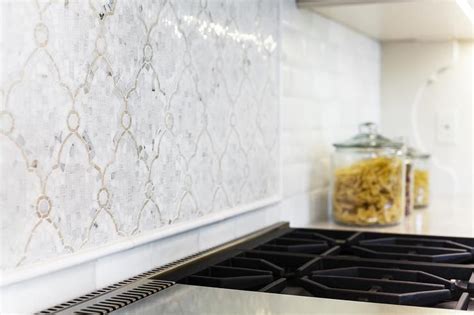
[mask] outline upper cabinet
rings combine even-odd
[[[474,0],[350,0],[297,0],[298,6],[302,8],[306,8],[336,21],[373,38],[383,41],[406,40],[446,40],[453,39],[470,40],[474,39]]]

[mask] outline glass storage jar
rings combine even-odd
[[[419,151],[415,149],[410,148],[407,153],[410,157],[412,161],[413,165],[414,173],[414,193],[413,191],[414,199],[414,208],[423,208],[429,206],[430,192],[430,178],[429,173],[430,159],[430,155]]]
[[[336,222],[348,225],[368,226],[381,225],[393,225],[401,222],[405,214],[405,148],[403,143],[393,141],[378,134],[377,127],[374,123],[364,123],[359,126],[359,134],[344,142],[334,144],[335,150],[332,159],[331,187],[329,197],[329,206],[333,218]]]

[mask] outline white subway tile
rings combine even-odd
[[[282,97],[311,97],[314,92],[314,81],[315,73],[308,71],[304,71],[304,68],[296,68],[282,67],[280,80],[282,88]]]
[[[288,27],[284,27],[282,32],[281,51],[281,55],[285,60],[288,64],[292,64],[303,67],[305,62],[306,57],[305,53],[307,43],[301,33],[293,28]]]
[[[234,233],[235,237],[240,237],[253,232],[257,230],[279,221],[279,206],[271,206],[266,208],[259,211],[252,211],[244,214],[240,216],[233,221],[234,229]]]
[[[281,204],[282,218],[290,221],[291,226],[295,227],[302,226],[315,222],[319,222],[328,218],[327,211],[327,191],[316,191],[310,193],[300,194],[284,200]]]
[[[281,12],[280,14],[282,26],[291,26],[295,28],[299,29],[303,31],[307,30],[312,23],[314,18],[314,14],[308,10],[297,8],[295,0],[281,0],[280,4]]]
[[[191,231],[172,236],[158,241],[151,244],[151,260],[153,267],[157,266],[161,266],[181,258],[195,253],[199,251],[199,230],[193,230]]]
[[[101,288],[128,278],[149,270],[153,268],[151,252],[151,244],[147,244],[101,258],[96,261],[96,287]]]
[[[199,250],[201,251],[209,248],[223,243],[231,240],[235,238],[235,229],[237,228],[233,220],[225,220],[218,223],[220,224],[215,224],[201,228],[199,231],[198,242]]]
[[[377,117],[378,84],[379,76],[379,61],[380,49],[377,43],[343,26],[316,14],[301,11],[297,12],[284,12],[282,32],[284,58],[281,66],[282,79],[281,107],[282,127],[281,144],[283,200],[281,205],[282,217],[290,220],[295,224],[303,224],[325,218],[327,214],[327,195],[319,191],[327,191],[329,184],[330,155],[333,150],[332,144],[350,137],[357,131],[356,127],[362,118]],[[284,10],[298,10],[290,3],[283,1]]]
[[[0,291],[0,300],[2,303],[0,311],[1,314],[20,314],[37,312],[41,310],[77,297],[90,292],[96,289],[96,281],[95,262],[90,262],[49,274],[17,283],[6,287],[2,287]]]

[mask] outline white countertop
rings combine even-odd
[[[304,227],[329,229],[350,230],[366,230],[370,231],[394,233],[417,234],[437,235],[446,236],[474,237],[474,210],[472,206],[472,202],[470,198],[440,198],[432,201],[430,207],[423,209],[416,209],[400,224],[394,226],[382,227],[362,227],[346,226],[327,221],[311,223]]]

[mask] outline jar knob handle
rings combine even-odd
[[[377,126],[375,123],[371,122],[367,122],[359,125],[359,131],[360,133],[369,134],[377,134]]]

